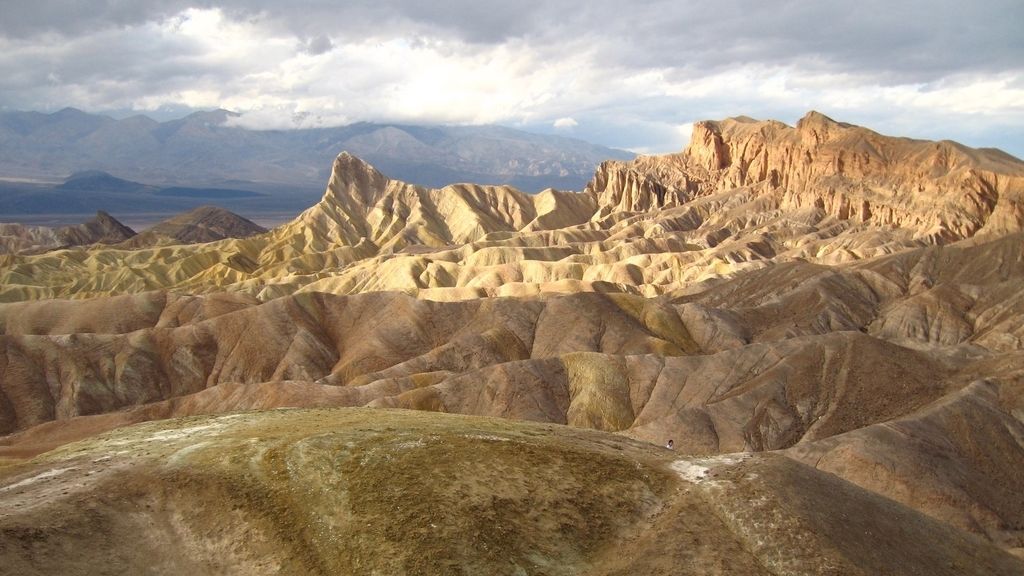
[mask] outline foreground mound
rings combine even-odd
[[[167,421],[134,426],[71,445],[0,472],[0,565],[7,574],[81,573],[404,574],[474,573],[479,574],[1019,574],[1024,564],[989,543],[783,456],[738,454],[699,460],[678,459],[673,452],[600,432],[470,417],[395,411],[341,409],[275,411]]]

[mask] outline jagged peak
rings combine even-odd
[[[84,223],[85,226],[94,225],[98,226],[106,230],[117,231],[127,236],[131,236],[137,234],[134,230],[124,224],[107,212],[102,210],[98,210],[95,217]]]
[[[809,110],[797,123],[797,127],[817,124],[838,125],[842,123],[840,123],[828,116],[816,110]]]
[[[98,210],[95,215],[94,220],[100,222],[118,222],[112,215],[107,212],[103,210]]]
[[[334,168],[335,173],[344,173],[348,172],[363,173],[375,173],[384,176],[380,172],[369,163],[362,159],[352,154],[346,150],[341,152],[335,159]]]
[[[371,164],[347,151],[342,151],[336,158],[333,165],[331,180],[331,185],[328,189],[326,197],[330,195],[331,188],[344,189],[357,189],[365,193],[367,188],[386,186],[391,179],[376,169]]]
[[[811,110],[802,118],[797,122],[796,127],[797,131],[805,141],[809,143],[820,144],[831,139],[844,130],[857,127],[851,124],[839,122],[815,110]]]
[[[61,245],[74,246],[96,243],[114,243],[123,241],[135,235],[136,232],[122,223],[105,211],[99,210],[94,217],[81,224],[66,226],[55,229],[56,235]]]

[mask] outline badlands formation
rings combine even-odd
[[[61,227],[29,226],[13,223],[0,223],[0,253],[37,253],[59,248],[96,244],[116,244],[135,236],[135,231],[121,223],[104,211],[98,211],[95,217],[81,224]]]
[[[196,244],[231,238],[244,238],[266,232],[264,228],[230,211],[213,206],[201,206],[193,210],[179,214],[160,222],[141,233],[137,233],[102,210],[95,217],[82,224],[62,227],[30,226],[19,224],[0,223],[0,254],[37,254],[64,248],[87,246],[96,244],[111,245],[121,248],[140,248],[167,245]]]
[[[746,118],[696,123],[690,146],[678,154],[602,164],[583,193],[546,191],[533,197],[508,187],[460,185],[429,189],[394,181],[348,153],[338,156],[324,199],[290,223],[256,236],[191,245],[88,247],[0,257],[0,567],[20,574],[157,572],[331,574],[1021,574],[1024,566],[1024,163],[997,150],[888,137],[811,112],[795,126]]]

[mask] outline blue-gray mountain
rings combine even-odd
[[[238,188],[204,188],[179,186],[161,187],[119,178],[104,171],[91,170],[74,173],[60,184],[32,182],[0,181],[0,221],[14,221],[26,223],[34,217],[43,215],[62,224],[81,221],[83,216],[100,210],[121,214],[171,215],[212,203],[218,203],[252,214],[264,214],[275,210],[298,211],[302,206],[302,195],[269,189],[262,193]]]
[[[548,187],[581,190],[602,160],[633,158],[633,154],[559,136],[537,135],[498,126],[422,126],[364,123],[332,128],[291,130],[249,130],[236,125],[237,114],[222,110],[194,113],[184,118],[160,123],[142,115],[118,119],[67,108],[55,113],[21,112],[0,113],[0,176],[60,180],[77,171],[102,170],[122,178],[164,186],[176,185],[230,188],[256,183],[321,190],[334,157],[344,149],[366,159],[393,177],[432,188],[458,182],[513,185],[526,191],[538,191]]]

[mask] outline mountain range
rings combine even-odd
[[[170,242],[154,247],[82,247],[0,257],[0,563],[27,574],[141,570],[306,574],[413,573],[576,574],[1021,574],[1024,565],[1024,162],[996,150],[887,136],[810,111],[795,125],[743,117],[695,123],[692,141],[681,153],[602,162],[582,191],[529,194],[508,186],[461,184],[431,187],[403,182],[347,151],[335,157],[323,198],[293,220],[261,234],[192,245]]]
[[[118,119],[67,108],[51,114],[32,112],[0,112],[0,176],[61,181],[74,171],[99,170],[124,178],[165,187],[178,186],[252,189],[253,184],[289,191],[320,188],[330,173],[331,160],[343,149],[369,160],[395,177],[426,186],[440,186],[460,182],[508,184],[533,192],[546,188],[581,189],[599,162],[609,158],[632,159],[633,154],[563,137],[533,134],[499,126],[427,126],[363,123],[331,128],[284,130],[250,130],[238,126],[239,115],[223,110],[197,112],[177,120],[158,122],[141,115]]]
[[[22,222],[28,217],[44,215],[65,220],[96,211],[114,212],[126,216],[136,214],[172,214],[212,203],[255,214],[265,214],[269,211],[298,212],[302,195],[271,191],[257,192],[240,188],[222,188],[175,186],[158,186],[127,180],[99,170],[89,170],[73,173],[61,183],[48,184],[27,182],[0,182],[0,220]]]

